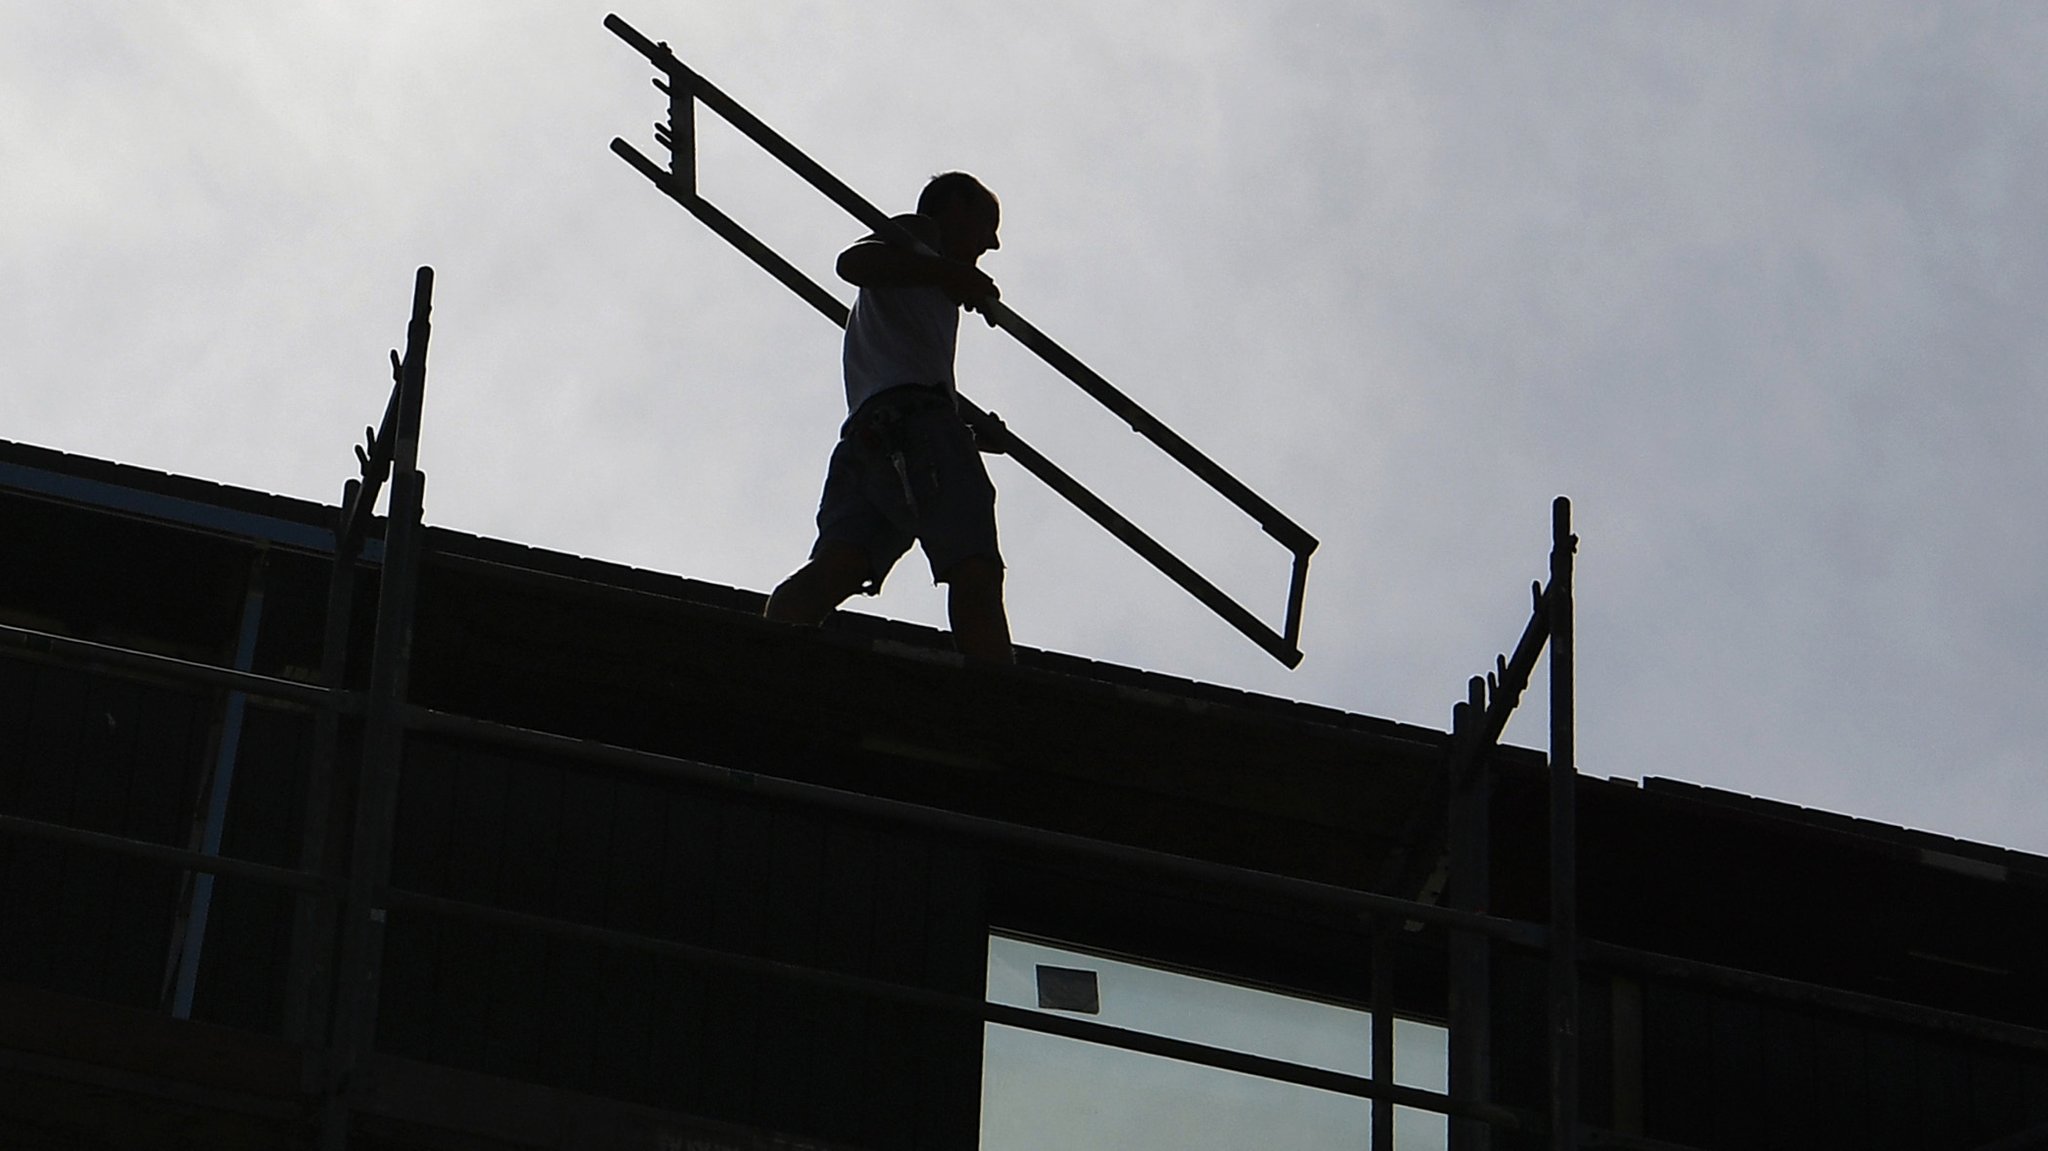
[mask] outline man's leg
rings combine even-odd
[[[767,601],[763,616],[773,621],[804,626],[817,626],[838,605],[861,589],[870,577],[868,556],[860,547],[837,541],[827,541],[820,544],[814,557],[777,587]]]
[[[957,649],[970,660],[1007,665],[1015,663],[1002,592],[1003,568],[999,561],[985,556],[976,556],[958,561],[947,573],[949,617]]]

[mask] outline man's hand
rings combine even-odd
[[[977,449],[984,454],[1002,455],[1007,453],[1010,436],[1004,423],[995,412],[986,412],[987,421],[976,421],[970,426]]]
[[[1000,290],[992,279],[971,260],[954,259],[935,252],[940,240],[935,224],[927,218],[912,215],[895,218],[924,246],[924,250],[889,243],[876,234],[865,237],[841,253],[834,268],[841,279],[858,287],[894,287],[929,284],[940,287],[952,302],[970,311],[981,311],[982,302],[1000,299]],[[991,326],[996,322],[983,311],[984,317]]]
[[[1000,299],[1000,290],[990,276],[973,265],[947,259],[940,285],[956,303],[970,311],[977,311],[980,301]]]

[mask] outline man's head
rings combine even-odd
[[[972,264],[983,253],[1000,247],[997,234],[1000,222],[1000,208],[996,197],[971,174],[954,171],[934,176],[923,189],[917,204],[917,213],[936,220],[940,229],[942,255]]]

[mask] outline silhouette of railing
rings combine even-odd
[[[961,396],[962,415],[974,428],[1000,437],[1008,455],[1290,669],[1300,663],[1301,619],[1309,559],[1318,540],[1000,300],[985,300],[976,305],[993,326],[1000,327],[1242,511],[1290,552],[1293,558],[1284,625],[1273,629],[985,411]],[[604,24],[668,77],[654,82],[670,99],[668,122],[656,127],[656,140],[672,153],[667,171],[622,139],[613,139],[611,149],[687,210],[836,324],[846,325],[848,307],[702,197],[696,191],[694,107],[701,102],[879,236],[904,248],[929,251],[912,235],[722,91],[677,59],[664,43],[653,43],[614,14]]]

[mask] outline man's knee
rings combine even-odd
[[[865,553],[856,546],[830,541],[820,546],[813,558],[776,588],[764,607],[764,615],[773,621],[816,626],[833,609],[864,586],[870,577],[869,564]]]

